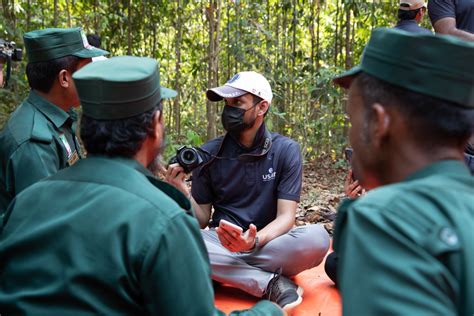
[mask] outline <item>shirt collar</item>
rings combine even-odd
[[[406,182],[424,178],[437,174],[465,174],[470,177],[471,176],[467,167],[462,161],[458,160],[445,160],[433,163],[410,175],[404,180],[401,182]],[[335,250],[339,250],[340,240],[340,234],[347,218],[347,212],[352,204],[356,202],[356,199],[345,199],[339,206],[335,224],[334,233],[333,246]],[[363,197],[360,199],[364,199]]]
[[[144,166],[136,160],[132,158],[116,156],[115,157],[107,156],[105,157],[108,159],[113,159],[113,160],[124,164],[138,171],[148,177],[149,176],[153,176],[153,174]]]
[[[409,175],[404,181],[410,181],[419,179],[424,178],[430,176],[434,174],[461,174],[466,173],[464,174],[470,175],[467,166],[463,162],[459,160],[443,160],[431,164],[424,168]]]
[[[413,20],[402,20],[398,21],[397,25],[403,25],[412,24],[416,24],[418,27],[418,24],[415,19],[411,19]]]
[[[228,133],[225,136],[223,142],[224,144],[225,139],[228,138],[236,144],[242,150],[242,154],[245,155],[249,154],[252,155],[257,154],[262,155],[267,153],[271,145],[271,137],[270,133],[266,128],[265,124],[263,123],[258,130],[256,134],[253,142],[250,148],[243,146],[232,134]],[[267,143],[270,142],[270,144]]]
[[[27,99],[27,101],[31,104],[50,120],[54,124],[56,128],[63,126],[66,121],[70,118],[69,114],[63,110],[59,107],[48,101],[35,92],[36,91],[31,90]]]

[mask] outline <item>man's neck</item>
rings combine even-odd
[[[263,120],[258,123],[256,122],[254,126],[250,129],[244,131],[240,134],[239,139],[240,144],[247,148],[251,148],[254,143],[256,135],[260,128],[263,123]]]
[[[156,157],[157,155],[155,148],[154,138],[147,136],[140,147],[140,148],[137,152],[133,157],[133,158],[146,168],[151,164]]]
[[[444,160],[463,160],[463,154],[461,148],[457,149],[453,147],[449,147],[439,147],[436,151],[430,152],[421,151],[416,148],[408,148],[402,149],[392,155],[385,165],[385,170],[383,178],[381,179],[382,185],[387,184],[394,183],[402,181],[412,174],[434,163]]]
[[[71,105],[66,102],[65,101],[60,94],[53,91],[53,87],[50,92],[46,93],[36,90],[33,91],[46,100],[53,104],[57,106],[66,112],[67,112],[71,109]]]

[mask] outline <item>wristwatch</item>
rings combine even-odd
[[[256,235],[254,239],[255,241],[253,248],[250,250],[254,251],[254,250],[258,249],[259,243],[259,237],[257,236]]]

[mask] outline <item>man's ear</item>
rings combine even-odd
[[[374,103],[372,106],[372,130],[371,134],[373,135],[373,140],[376,146],[380,147],[387,136],[388,136],[391,125],[391,117],[390,113],[386,109],[386,108],[379,103]]]
[[[263,115],[267,112],[269,108],[269,104],[268,101],[264,100],[260,102],[258,106],[259,106],[258,115]]]
[[[162,111],[156,111],[153,120],[153,124],[154,130],[153,137],[161,140],[161,139],[163,135],[163,118]]]
[[[64,88],[68,88],[71,86],[72,82],[72,77],[68,70],[64,69],[63,69],[59,72],[58,77],[58,81],[61,87]]]

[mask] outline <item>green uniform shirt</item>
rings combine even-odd
[[[80,147],[72,127],[74,120],[68,113],[43,98],[32,90],[28,97],[13,113],[0,134],[0,217],[5,211],[8,205],[17,194],[30,185],[72,164],[81,157]]]
[[[90,157],[31,186],[18,195],[10,205],[5,215],[3,231],[0,237],[0,310],[3,315],[83,315],[88,314],[111,315],[214,315],[221,313],[215,309],[208,256],[196,219],[182,209],[190,209],[190,203],[182,194],[171,186],[154,178],[144,167],[134,160],[121,158]],[[238,312],[243,315],[282,315],[276,306],[265,300],[249,312]]]
[[[340,206],[337,220],[334,246],[339,255],[338,277],[343,301],[343,315],[474,315],[474,178],[469,173],[465,165],[457,161],[442,161],[431,165],[409,176],[405,181],[395,184],[384,186],[369,192],[366,196],[355,201],[347,201]]]

